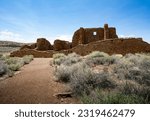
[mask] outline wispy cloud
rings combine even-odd
[[[66,40],[67,41],[71,41],[72,39],[72,35],[57,35],[55,39]]]
[[[137,37],[134,35],[119,35],[120,38],[126,38],[133,37]]]
[[[2,30],[1,32],[0,30],[0,40],[4,40],[15,41],[24,41],[24,40],[20,34],[16,33],[6,30]]]

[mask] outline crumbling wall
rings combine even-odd
[[[141,53],[141,52],[145,53],[150,52],[150,44],[147,43],[142,40],[142,38],[117,38],[115,39],[111,39],[99,41],[90,43],[86,45],[79,45],[71,49],[72,52],[76,52],[78,54],[83,55],[83,56],[88,54],[92,52],[93,51],[100,51],[105,52],[109,54],[122,54],[124,55],[128,53]]]
[[[40,58],[44,57],[42,58],[48,58],[52,57],[55,52],[53,50],[47,51],[39,51],[32,49],[23,49],[25,50],[20,50],[12,52],[10,55],[12,57],[22,57],[26,55],[33,55],[35,57]]]
[[[116,29],[113,27],[108,27],[108,24],[106,24],[105,23],[104,28],[82,28],[82,27],[74,33],[72,40],[72,47],[74,47],[80,44],[87,44],[91,42],[95,42],[97,41],[109,39],[114,38],[118,38],[117,34],[116,33]]]
[[[36,49],[42,51],[48,50],[52,50],[53,48],[49,41],[44,38],[38,38],[37,40],[36,47],[37,45]]]
[[[72,39],[72,47],[74,47],[78,45],[80,40],[80,29],[76,31],[75,32]]]
[[[105,39],[104,38],[104,29],[102,28],[90,28],[88,29],[89,28],[85,29],[85,37],[86,35],[85,39],[85,43],[82,44],[88,44],[88,43],[97,41]]]
[[[72,48],[71,47],[71,43],[67,41],[57,39],[57,40],[54,41],[53,49],[56,51],[65,50]]]
[[[20,50],[29,49],[31,49],[31,46],[27,45],[24,45],[20,47]]]
[[[38,44],[34,43],[30,45],[31,49],[34,49],[38,46],[36,45]]]
[[[59,53],[57,52],[67,54],[74,52],[80,55],[84,56],[94,51],[100,51],[105,52],[111,55],[112,54],[122,54],[124,55],[128,53],[147,53],[149,52],[150,54],[150,44],[147,43],[142,40],[142,38],[118,38],[114,39],[109,39],[100,41],[92,42],[88,44],[81,44],[74,47],[70,49],[57,51],[52,50],[46,51],[39,51],[31,49],[26,49],[12,52],[11,55],[12,56],[23,57],[25,55],[34,55],[34,57],[52,57],[53,53]]]

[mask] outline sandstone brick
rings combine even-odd
[[[34,43],[30,45],[31,49],[35,49],[37,45],[38,44]]]
[[[27,45],[23,45],[20,49],[21,50],[27,49],[31,49],[31,46]]]
[[[74,47],[80,44],[87,44],[91,42],[94,42],[102,40],[114,38],[118,38],[117,34],[116,33],[116,29],[113,27],[108,27],[108,24],[106,24],[105,23],[104,28],[84,28],[82,27],[76,31],[75,32],[72,39],[72,47]]]
[[[36,49],[41,51],[52,50],[53,49],[52,46],[49,41],[44,38],[38,38],[37,40],[36,47],[37,45]]]
[[[72,48],[71,47],[71,43],[67,41],[57,39],[57,40],[54,41],[53,49],[56,51],[65,50]]]

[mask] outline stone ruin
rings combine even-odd
[[[85,28],[81,27],[80,29],[75,32],[72,40],[72,47],[74,47],[80,44],[87,44],[91,42],[101,41],[104,40],[109,39],[118,38],[117,34],[116,33],[116,28],[112,27],[108,27],[108,24],[106,24],[105,23],[104,28]]]
[[[52,57],[53,54],[57,53],[61,53],[68,54],[73,52],[77,52],[76,53],[84,56],[92,52],[93,51],[101,51],[105,52],[109,54],[120,54],[135,53],[146,52],[150,52],[150,44],[147,43],[142,40],[142,38],[118,38],[118,36],[116,33],[116,28],[114,27],[109,27],[108,24],[104,24],[104,27],[102,28],[84,28],[82,27],[76,31],[75,32],[72,38],[72,42],[67,41],[63,40],[55,40],[53,45],[47,40],[45,38],[41,38],[37,39],[37,42],[30,45],[25,45],[20,48],[20,50],[15,51],[10,54],[10,56],[16,56],[21,57],[25,55],[31,55],[31,54],[35,57]]]

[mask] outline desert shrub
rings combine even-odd
[[[139,104],[144,103],[144,99],[143,98],[138,96],[139,95],[132,95],[134,94],[130,95],[126,95],[121,93],[112,93],[108,94],[110,93],[103,95],[104,94],[100,94],[100,92],[96,92],[99,94],[95,94],[94,93],[95,97],[93,95],[87,96],[89,95],[84,95],[81,99],[82,102],[86,104]]]
[[[14,74],[15,72],[9,69],[7,71],[7,75],[10,77],[14,76]]]
[[[63,62],[64,62],[66,55],[62,53],[57,53],[59,54],[54,54],[53,57],[53,64],[58,65],[59,65]]]
[[[2,55],[0,59],[1,60],[5,61],[5,60],[10,58],[10,56],[8,55]]]
[[[93,86],[93,83],[95,83],[94,80],[95,76],[94,78],[94,73],[92,71],[89,66],[88,66],[84,63],[79,63],[74,65],[74,70],[72,74],[71,75],[70,82],[70,86],[74,94],[74,95],[79,96],[83,94],[83,93],[87,93],[85,94],[89,93]]]
[[[18,63],[16,64],[12,64],[8,65],[8,68],[12,71],[18,71],[21,67],[22,66]]]
[[[33,59],[34,58],[33,55],[27,55],[23,57],[24,64],[29,64]]]
[[[55,71],[55,76],[57,80],[57,81],[64,82],[69,82],[70,81],[70,77],[73,70],[72,71],[73,68],[68,66],[60,65],[60,67],[59,65]]]
[[[2,61],[0,61],[0,77],[7,73],[7,65]]]
[[[119,60],[114,68],[114,72],[117,73],[119,79],[135,80],[136,81],[141,84],[145,84],[149,86],[150,86],[150,57],[145,55],[137,54],[135,55],[131,54],[127,54],[125,57]]]
[[[103,89],[111,89],[116,88],[117,84],[115,82],[112,78],[110,74],[108,73],[103,73],[105,72],[101,73],[96,73],[92,76],[94,76],[93,85],[94,88]]]
[[[150,103],[150,88],[148,86],[140,85],[139,85],[135,83],[128,82],[126,83],[122,86],[123,87],[119,89],[121,93],[122,91],[122,94],[129,95],[137,95],[139,97],[143,98],[143,102],[140,103],[147,103],[145,104]]]
[[[0,58],[4,55],[0,53]]]
[[[68,54],[67,56],[63,54],[58,54],[54,55],[54,59],[53,62],[55,65],[59,65],[63,64],[64,65],[69,66],[76,63],[81,61],[82,60],[80,56],[75,53],[70,53],[72,54]]]
[[[117,73],[118,78],[121,79],[126,79],[127,75],[129,75],[129,69],[135,67],[134,63],[129,61],[130,60],[128,60],[124,58],[123,58],[119,60],[114,68],[114,73]]]
[[[79,65],[74,67],[78,68],[73,72],[75,73],[72,73],[70,86],[71,86],[73,93],[78,96],[85,94],[89,94],[94,88],[106,89],[111,88],[115,88],[116,86],[115,82],[112,80],[110,75],[109,74],[101,73],[95,73],[91,70],[89,66],[85,65]]]
[[[13,58],[9,58],[5,60],[6,64],[10,65],[11,64],[16,64],[17,63],[19,58],[17,57],[11,57]]]
[[[90,54],[86,56],[85,62],[89,65],[94,65],[92,64],[97,65],[108,65],[116,63],[117,60],[118,62],[118,58],[119,59],[122,57],[115,55],[117,56],[114,55],[110,56],[106,53],[97,51],[95,51]]]
[[[67,55],[62,63],[64,65],[70,66],[71,65],[81,61],[82,60],[80,56],[75,53],[70,53],[72,54],[68,54],[68,57]]]
[[[115,62],[115,58],[111,57],[112,56],[109,56],[105,57],[99,57],[87,59],[86,62],[88,65],[94,65],[92,64],[97,65],[108,65],[116,63]]]
[[[54,60],[62,57],[65,57],[66,55],[62,53],[56,53],[58,54],[53,54],[53,58]]]
[[[24,64],[24,62],[22,58],[15,57],[11,57],[7,59],[6,58],[5,62],[8,66],[8,68],[12,71],[18,71]]]
[[[101,57],[105,57],[110,56],[106,53],[98,51],[95,51],[86,56],[88,58],[92,58]]]

